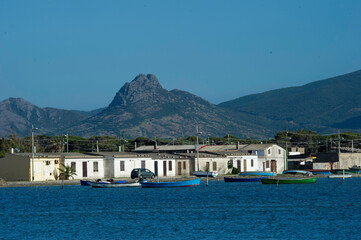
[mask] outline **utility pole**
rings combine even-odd
[[[68,142],[69,144],[68,138],[68,134],[64,135],[66,136],[66,139],[67,143],[66,141],[67,147],[67,151],[66,151],[68,154],[69,149],[68,145],[69,146]]]
[[[97,152],[99,152],[99,141],[97,140],[96,144],[97,142]]]
[[[338,144],[338,156],[339,168],[341,168],[341,162],[340,159],[341,161],[340,155],[341,151],[340,150],[340,129],[338,129],[338,141],[339,139]]]
[[[34,128],[33,124],[31,129],[32,145],[32,181],[34,181],[34,131],[37,130],[38,130],[38,128]]]

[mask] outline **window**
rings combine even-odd
[[[210,167],[210,163],[208,162],[206,162],[206,171],[207,171],[211,170],[209,169]]]
[[[145,168],[145,160],[141,160],[141,168]]]
[[[281,154],[281,150],[279,148],[278,153]]]
[[[251,159],[251,167],[254,167],[254,161],[255,160]]]
[[[71,167],[76,173],[76,162],[71,162]]]
[[[59,163],[59,160],[55,160],[54,163],[57,164]]]
[[[271,152],[271,149],[268,149],[268,153],[270,156]]]
[[[169,167],[169,171],[172,171],[172,161],[169,161],[169,165],[168,163]]]
[[[270,166],[270,161],[266,161],[266,168],[269,168]]]
[[[217,171],[217,162],[213,162],[213,171]]]
[[[228,168],[231,169],[233,168],[233,160],[234,159],[228,161]]]
[[[186,169],[186,161],[184,161],[183,164],[183,169]]]
[[[120,171],[125,171],[125,161],[120,161]]]
[[[46,161],[46,165],[50,165],[50,161]]]
[[[94,162],[93,163],[93,170],[94,172],[98,172],[98,162],[96,161]]]

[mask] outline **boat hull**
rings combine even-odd
[[[273,172],[259,172],[256,171],[252,172],[243,172],[239,173],[239,176],[277,176],[277,173]]]
[[[341,174],[332,174],[334,175],[329,175],[328,178],[349,178],[353,176],[350,174],[343,174],[345,175]]]
[[[80,180],[80,184],[83,186],[90,186],[89,182],[90,183],[96,183],[103,184],[118,183],[126,183],[126,180],[120,180],[111,182],[109,181],[100,181],[96,182],[87,180]]]
[[[213,171],[211,172],[198,171],[195,171],[191,173],[197,177],[207,177],[208,174],[208,177],[216,177],[218,176],[218,172]]]
[[[224,177],[224,181],[227,182],[259,182],[262,180],[260,179],[269,178],[267,177],[262,177],[246,178],[248,177],[244,178],[238,178]]]
[[[141,184],[137,182],[131,183],[113,183],[105,184],[93,182],[89,182],[89,185],[93,187],[94,188],[111,188],[128,187],[136,187],[141,185]]]
[[[317,177],[313,177],[311,178],[283,178],[265,179],[261,179],[262,184],[301,184],[316,183],[317,179]]]
[[[200,183],[201,179],[199,178],[197,179],[184,181],[168,182],[141,182],[142,188],[164,188],[183,187],[188,187],[200,185]]]

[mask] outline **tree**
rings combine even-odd
[[[73,180],[74,179],[74,175],[77,175],[75,171],[71,166],[67,165],[61,164],[62,168],[59,168],[60,173],[59,176],[60,178],[65,180],[69,180],[70,176]]]

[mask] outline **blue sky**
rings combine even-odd
[[[247,95],[284,87],[297,86],[361,69],[361,1],[320,1],[288,1],[260,1],[256,0],[242,1],[199,1],[195,0],[163,1],[94,1],[86,0],[68,1],[36,0],[31,1],[0,0],[0,101],[12,97],[21,97],[40,107],[52,107],[65,109],[90,110],[107,106],[121,87],[140,73],[154,73],[164,88],[171,90],[176,88],[193,93],[215,104]]]

